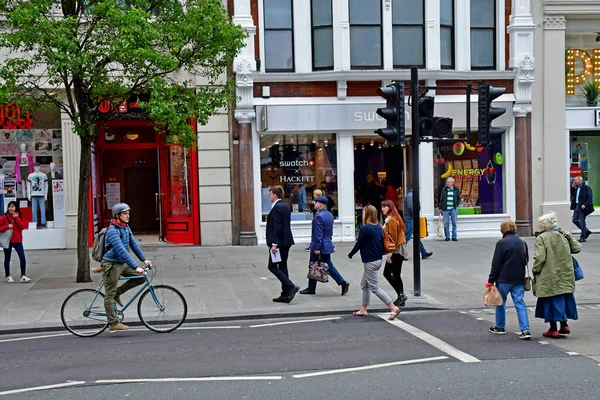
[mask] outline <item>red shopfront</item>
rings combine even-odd
[[[130,226],[135,235],[155,235],[162,241],[181,244],[200,244],[199,217],[197,152],[178,145],[166,144],[165,135],[159,134],[146,120],[104,122],[99,127],[98,139],[92,149],[92,181],[90,197],[90,217],[91,235],[109,224],[111,216],[111,206],[118,202],[127,202],[133,211]]]

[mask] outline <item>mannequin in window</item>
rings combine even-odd
[[[21,183],[22,191],[22,196],[23,198],[27,197],[26,181],[29,174],[34,173],[34,163],[32,154],[27,152],[27,145],[21,142],[20,147],[21,152],[16,155],[14,171],[16,177],[17,183]]]
[[[5,177],[4,173],[2,171],[3,166],[1,164],[0,167],[0,214],[4,215],[4,203],[5,189],[4,185]]]
[[[47,175],[41,172],[39,163],[35,163],[34,168],[34,172],[30,174],[27,179],[27,197],[32,203],[32,208],[33,222],[45,227],[46,223],[46,214],[45,203],[47,199],[48,189],[48,180]],[[41,220],[38,224],[37,212],[39,208],[41,216]]]
[[[48,201],[46,201],[46,216],[48,221],[54,221],[53,210],[53,180],[63,179],[63,175],[56,170],[56,165],[53,161],[50,165],[50,171],[47,175],[48,189]]]

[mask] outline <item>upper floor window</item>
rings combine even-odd
[[[494,69],[496,66],[496,27],[495,23],[496,19],[496,8],[495,6],[496,0],[471,0],[470,20],[471,24],[471,68],[475,70],[478,69]]]
[[[392,6],[393,58],[393,64],[395,68],[415,66],[424,67],[425,65],[424,10],[424,0],[393,0]]]
[[[454,58],[454,0],[440,0],[440,29],[441,61],[441,69],[455,69]]]
[[[311,0],[312,38],[313,64],[313,70],[333,69],[334,64],[333,47],[333,33],[332,10],[332,0]]]
[[[265,68],[266,72],[294,72],[293,43],[293,19],[292,0],[263,0],[264,10],[264,38],[265,60]]]
[[[349,0],[350,40],[350,56],[351,68],[355,69],[374,68],[382,68],[382,53],[381,0]]]

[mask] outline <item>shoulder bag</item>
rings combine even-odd
[[[12,236],[13,230],[14,229],[10,228],[4,232],[0,232],[0,247],[1,245],[3,249],[9,249],[10,245],[10,240]]]
[[[526,291],[530,291],[531,289],[531,278],[528,266],[528,258],[527,254],[526,245],[524,241],[522,241],[526,260],[526,270],[525,281],[524,290]]]
[[[387,222],[385,222],[382,228],[383,232],[383,254],[387,254],[391,253],[395,251],[397,247],[391,234],[385,230],[386,226],[387,226]]]
[[[574,277],[576,281],[580,280],[584,278],[584,274],[579,263],[576,259],[576,258],[572,256],[573,263]],[[571,237],[563,232],[564,231],[557,231],[565,238],[566,238],[569,243],[569,248],[571,244]]]
[[[307,278],[310,279],[315,280],[322,283],[327,283],[329,275],[329,267],[327,263],[322,261],[321,255],[319,254],[318,260],[313,261],[309,262]]]

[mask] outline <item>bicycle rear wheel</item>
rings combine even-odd
[[[164,285],[157,285],[150,288],[141,295],[137,308],[139,317],[142,323],[149,329],[155,332],[162,333],[170,332],[175,330],[184,322],[187,315],[187,304],[184,297],[179,291],[172,287]]]
[[[81,337],[91,337],[99,334],[105,330],[108,326],[107,320],[104,307],[104,293],[98,293],[93,289],[81,289],[70,294],[65,300],[61,308],[61,319],[65,327],[72,333]]]

